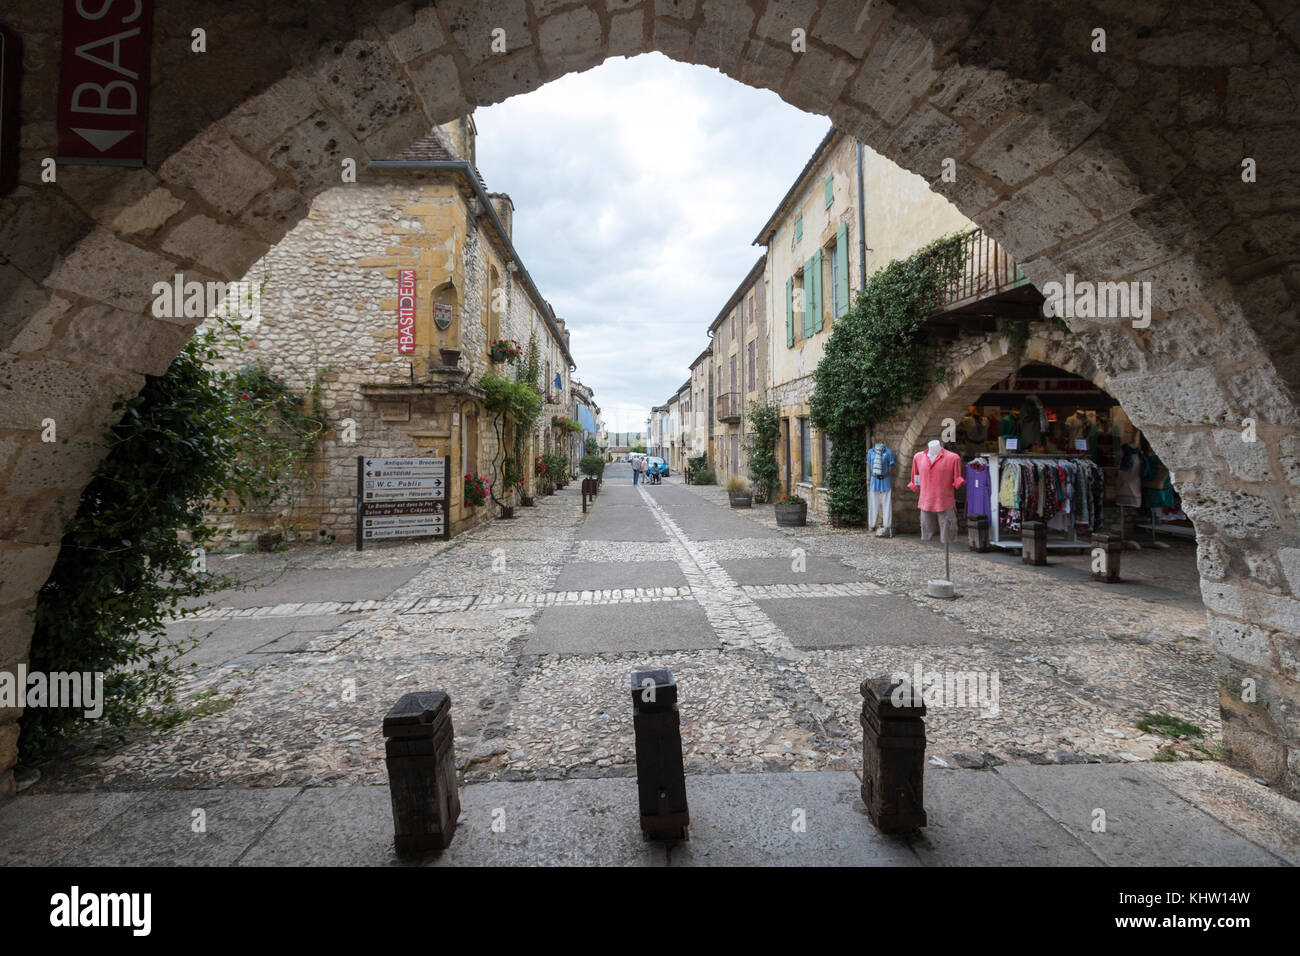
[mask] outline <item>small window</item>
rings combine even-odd
[[[831,208],[833,201],[833,176],[828,176],[825,181],[824,186],[824,192],[825,208]]]
[[[795,238],[796,242],[802,241],[803,227],[802,215],[800,213],[795,220]]]

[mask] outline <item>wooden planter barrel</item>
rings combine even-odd
[[[807,502],[795,504],[775,504],[774,509],[777,525],[785,527],[798,527],[806,525],[807,509]]]
[[[729,493],[730,506],[733,508],[751,508],[753,499],[751,494],[738,495]]]

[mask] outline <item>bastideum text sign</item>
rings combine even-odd
[[[367,458],[362,456],[357,459],[357,513],[356,548],[361,550],[365,541],[401,537],[449,537],[446,503],[449,480],[449,461],[446,457],[423,458]]]
[[[58,162],[140,166],[145,163],[152,45],[152,20],[154,0],[63,0],[57,127]]]

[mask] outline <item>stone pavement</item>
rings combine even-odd
[[[701,800],[694,839],[673,859],[726,860],[757,831],[726,808],[762,805],[789,818],[801,792],[819,811],[825,842],[753,844],[754,860],[802,855],[827,862],[893,858],[852,806],[861,761],[858,684],[864,677],[915,671],[981,673],[998,681],[996,707],[934,706],[927,717],[931,828],[907,859],[926,862],[924,846],[948,825],[961,833],[958,843],[939,842],[929,861],[994,860],[1033,862],[1031,831],[1005,812],[1017,805],[1043,828],[1043,846],[1104,862],[1138,862],[1113,849],[1101,854],[1069,794],[1088,795],[1088,809],[1134,806],[1129,790],[1172,815],[1148,823],[1206,863],[1221,859],[1220,844],[1259,863],[1290,859],[1297,828],[1289,802],[1213,763],[1144,763],[1215,757],[1219,730],[1213,659],[1190,546],[1126,555],[1125,585],[1104,586],[1090,580],[1086,559],[1055,556],[1049,569],[1027,568],[1005,555],[952,554],[959,601],[929,600],[922,589],[943,555],[914,537],[883,538],[819,525],[777,530],[769,508],[731,510],[721,489],[665,485],[633,488],[625,469],[612,466],[592,512],[582,515],[576,486],[448,542],[409,542],[364,551],[309,547],[283,555],[213,555],[209,565],[238,569],[248,587],[216,595],[213,605],[172,628],[202,636],[179,698],[190,717],[169,731],[94,739],[41,770],[0,819],[89,800],[96,822],[124,807],[95,844],[107,856],[159,850],[112,832],[150,834],[149,820],[212,794],[240,824],[215,860],[296,859],[331,841],[283,822],[334,815],[349,838],[337,849],[353,862],[383,862],[372,844],[390,839],[380,720],[402,692],[438,688],[449,692],[466,807],[505,806],[520,845],[472,836],[484,822],[467,809],[468,838],[447,859],[472,861],[560,852],[526,822],[566,808],[608,829],[609,844],[591,853],[649,854],[614,811],[635,772],[627,676],[634,668],[671,667],[679,683],[688,789]],[[10,859],[49,860],[58,847],[86,843],[72,813],[57,813],[47,843],[5,844]],[[1201,730],[1176,739],[1135,726],[1150,713],[1171,714]],[[830,820],[853,821],[864,842],[836,850]],[[1237,794],[1218,809],[1202,806],[1196,786]],[[1273,829],[1260,823],[1260,801],[1282,801]],[[997,768],[950,778],[944,768]],[[1025,847],[992,851],[993,836]],[[1282,834],[1271,844],[1250,827]]]
[[[1300,862],[1300,806],[1215,762],[1186,762],[928,771],[925,783],[929,825],[908,837],[882,836],[872,827],[858,796],[860,782],[854,773],[833,771],[699,775],[686,778],[691,820],[688,841],[667,845],[644,840],[639,831],[635,780],[627,778],[472,784],[461,790],[462,813],[452,846],[442,854],[404,862],[394,854],[388,787],[355,786],[25,794],[0,807],[0,865],[246,865],[376,866],[409,863],[450,866],[643,865],[1089,866],[1294,865]],[[1105,811],[1105,832],[1092,828],[1099,809]],[[196,811],[202,811],[203,831],[195,832]]]

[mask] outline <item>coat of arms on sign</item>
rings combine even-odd
[[[446,331],[451,324],[453,312],[450,304],[435,303],[433,309],[433,313],[435,324],[440,331]]]

